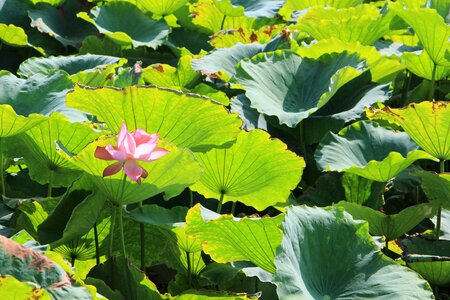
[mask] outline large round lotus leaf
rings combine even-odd
[[[396,75],[405,68],[398,60],[388,58],[380,54],[375,47],[362,45],[358,42],[345,42],[333,37],[318,41],[317,43],[313,44],[309,47],[299,47],[296,51],[301,57],[305,57],[317,59],[323,54],[336,52],[341,53],[345,51],[349,53],[357,53],[361,58],[365,59],[371,74],[373,81],[379,83],[387,83],[394,80]]]
[[[265,17],[270,18],[274,17],[285,2],[285,0],[215,0],[215,3],[224,14],[228,16],[239,16],[244,15],[251,18],[258,18]]]
[[[413,28],[425,50],[431,58],[435,64],[450,66],[449,55],[449,43],[448,38],[450,34],[450,28],[443,18],[440,16],[436,10],[428,8],[404,8],[404,6],[399,3],[389,3],[389,9],[398,15]]]
[[[21,245],[3,236],[0,236],[0,274],[5,275],[10,275],[22,282],[31,282],[37,284],[39,288],[43,288],[55,299],[71,298],[82,299],[92,299],[92,297],[87,289],[78,285],[77,283],[72,283],[71,279],[59,265],[42,254]],[[13,298],[5,298],[8,299],[15,299]]]
[[[77,1],[64,1],[63,6],[56,7],[43,3],[39,4],[32,9],[28,11],[28,15],[31,20],[31,26],[34,27],[41,32],[45,33],[59,41],[64,47],[71,46],[77,48],[81,46],[82,41],[89,35],[96,34],[96,30],[89,24],[78,18],[76,14],[84,8],[82,4]]]
[[[450,284],[450,241],[444,240],[429,240],[420,236],[409,238],[402,240],[401,245],[404,251],[402,257],[406,262],[408,266],[417,272],[432,284],[434,285],[443,286]]]
[[[290,191],[294,189],[300,180],[305,164],[304,160],[288,150],[285,144],[276,139],[270,139],[269,134],[261,130],[253,130],[249,132],[242,131],[238,136],[236,143],[227,149],[213,149],[205,153],[196,153],[196,157],[203,166],[204,171],[200,180],[190,188],[208,198],[220,199],[223,194],[223,202],[240,202],[260,210],[264,209],[279,202],[284,204],[290,195]]]
[[[279,228],[284,216],[280,215],[272,218],[246,218],[240,219],[227,215],[221,216],[210,211],[197,204],[188,213],[186,218],[188,234],[194,236],[202,242],[203,251],[212,257],[216,262],[223,263],[242,261],[250,261],[261,268],[269,272],[274,273],[276,268],[273,262],[277,248],[281,242],[282,234]]]
[[[393,109],[386,107],[382,109],[370,110],[366,111],[368,117],[375,120],[379,119],[388,121],[393,124],[400,125],[407,134],[425,151],[437,158],[443,160],[450,160],[450,106],[447,102],[433,102],[425,101],[420,103],[411,103],[408,107],[401,109]]]
[[[292,52],[281,51],[266,53],[261,53],[255,56],[250,60],[243,60],[237,67],[236,82],[242,85],[246,91],[246,96],[250,99],[253,108],[267,115],[277,116],[281,124],[285,124],[290,127],[294,127],[302,120],[312,114],[327,103],[340,87],[361,74],[365,66],[356,54],[350,55],[346,53],[337,54],[326,54],[315,60],[304,58],[304,59]]]
[[[369,225],[369,230],[371,234],[378,236],[385,236],[387,241],[393,240],[406,233],[420,223],[423,219],[431,217],[435,215],[435,211],[430,204],[426,203],[411,206],[403,210],[396,214],[388,215],[374,209],[354,203],[342,201],[336,204],[336,206],[342,206],[347,212],[351,214],[354,219],[363,220],[367,221]]]
[[[23,156],[29,169],[29,174],[32,179],[42,184],[52,182],[52,186],[57,187],[70,185],[73,180],[80,175],[78,168],[71,163],[66,155],[61,155],[57,148],[62,146],[66,152],[73,154],[78,153],[88,144],[100,136],[101,134],[93,130],[90,126],[79,123],[71,123],[63,116],[57,113],[53,113],[49,118],[28,130],[25,135],[20,137],[21,141],[25,144],[25,147],[19,149],[17,153]]]
[[[92,89],[75,86],[75,91],[67,95],[67,105],[91,113],[106,123],[113,132],[119,132],[122,122],[127,123],[127,128],[131,131],[137,128],[144,129],[148,132],[157,132],[162,137],[181,147],[188,147],[194,151],[206,151],[212,148],[223,146],[235,140],[241,124],[239,118],[235,115],[228,114],[225,108],[214,103],[208,98],[190,94],[185,94],[174,90],[152,87],[129,87],[122,89],[106,88]]]
[[[208,0],[198,0],[195,4],[191,4],[189,9],[192,15],[195,16],[192,20],[192,23],[200,27],[200,32],[207,34],[215,34],[221,30],[228,29],[253,29],[256,19],[247,17],[242,15],[238,16],[227,16],[215,5],[214,1]]]
[[[127,178],[125,184],[123,183],[124,173],[123,171],[112,176],[102,177],[104,169],[113,162],[99,159],[93,156],[97,146],[116,145],[116,139],[110,138],[102,138],[85,147],[78,155],[72,158],[71,162],[83,170],[90,175],[91,179],[108,201],[118,204],[128,204],[137,203],[160,193],[165,193],[166,198],[170,198],[181,193],[183,189],[191,185],[199,179],[201,172],[201,168],[192,153],[187,149],[181,149],[162,141],[157,146],[170,150],[169,154],[153,162],[138,162],[148,173],[148,177],[142,181],[141,185]]]
[[[85,13],[79,13],[78,16],[96,26],[100,33],[102,33],[121,44],[126,45],[132,44],[134,47],[145,46],[153,48],[157,48],[167,37],[169,33],[169,28],[164,19],[159,20],[155,20],[145,14],[133,4],[128,2],[123,2],[116,1],[106,3],[103,5],[94,7],[90,13],[92,18]]]
[[[144,12],[149,12],[154,14],[158,16],[165,16],[171,14],[189,2],[189,0],[160,0],[156,1],[150,0],[138,0],[140,1],[132,0],[107,0],[103,2],[111,2],[118,1],[129,2],[135,4],[140,9]]]
[[[6,104],[0,104],[0,137],[2,138],[16,135],[20,133],[24,132],[29,129],[44,121],[46,119],[42,115],[36,114],[31,114],[27,117],[19,116],[10,105]]]
[[[121,66],[127,61],[117,57],[86,54],[88,55],[70,56],[58,56],[56,57],[52,56],[44,58],[40,57],[35,57],[25,60],[19,67],[18,72],[21,76],[26,77],[32,76],[36,73],[49,74],[53,70],[62,70],[72,75],[82,71],[98,68],[103,68],[107,65],[112,65]]]
[[[438,206],[442,206],[450,210],[450,174],[446,173],[438,174],[431,172],[422,171],[414,174],[421,177],[422,181],[422,188],[426,195],[429,201]]]
[[[367,223],[353,220],[349,214],[344,212],[342,208],[334,208],[325,209],[314,207],[299,206],[289,208],[282,225],[283,235],[282,243],[275,258],[277,269],[274,279],[280,299],[434,299],[433,294],[428,284],[415,273],[384,256],[369,234]]]
[[[52,71],[49,75],[40,74],[36,74],[26,79],[18,78],[7,71],[0,71],[0,104],[10,104],[18,115],[27,116],[33,113],[37,113],[48,116],[53,112],[59,112],[65,115],[72,121],[84,121],[86,119],[84,114],[72,108],[67,107],[65,99],[66,95],[73,86],[69,78],[68,74],[62,71]]]
[[[434,80],[441,80],[446,78],[450,73],[450,66],[445,66],[437,65],[435,70],[435,65],[433,61],[426,51],[421,51],[420,55],[413,53],[406,52],[402,54],[401,58],[406,65],[407,69],[416,75],[425,79],[432,80],[434,75]]]
[[[315,157],[318,167],[323,171],[328,171],[349,172],[376,181],[385,182],[396,176],[414,162],[419,159],[427,159],[436,160],[434,157],[423,151],[419,150],[417,144],[414,143],[406,133],[388,130],[372,122],[358,122],[341,130],[338,134],[328,133],[322,140],[315,153]]]
[[[338,8],[342,8],[356,6],[362,4],[363,0],[286,0],[285,5],[280,9],[279,14],[285,18],[286,20],[290,20],[293,12],[303,10],[316,5],[320,5]]]
[[[307,11],[307,13],[298,20],[298,25],[301,30],[308,33],[317,40],[327,39],[333,37],[346,42],[359,42],[364,45],[370,45],[389,32],[389,25],[392,18],[392,14],[383,15],[375,5],[364,4],[359,6],[339,9],[331,7],[317,6],[313,7]]]

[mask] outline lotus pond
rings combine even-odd
[[[0,299],[111,299],[115,300],[168,299],[450,299],[450,115],[450,1],[435,0],[365,1],[245,0],[0,0],[0,291]]]

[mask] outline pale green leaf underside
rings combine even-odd
[[[0,104],[0,137],[2,138],[16,135],[20,133],[24,132],[40,123],[46,119],[42,115],[36,114],[31,114],[26,117],[18,115],[10,105],[6,104]]]
[[[279,227],[284,217],[283,215],[271,218],[252,218],[236,219],[228,215],[211,220],[205,221],[202,213],[205,209],[198,204],[189,211],[187,217],[188,234],[193,236],[202,241],[203,251],[211,256],[216,262],[223,263],[242,261],[250,261],[268,272],[275,273],[274,259],[277,247],[281,244],[282,234]]]
[[[369,234],[367,224],[354,221],[349,214],[345,213],[342,208],[333,208],[325,209],[314,207],[299,206],[289,208],[282,225],[283,235],[283,240],[275,258],[277,269],[274,279],[280,299],[434,299],[433,294],[428,284],[415,273],[400,265],[383,255]]]
[[[419,55],[412,53],[403,53],[401,58],[405,62],[406,66],[411,72],[420,77],[430,80],[433,78],[433,73],[434,63],[425,50]],[[445,66],[437,65],[434,76],[434,80],[441,80],[446,78],[450,73],[450,66]]]
[[[420,223],[423,219],[432,217],[435,213],[433,207],[429,204],[424,204],[426,203],[411,206],[401,211],[397,214],[391,215],[387,215],[381,212],[368,207],[357,204],[344,201],[342,201],[336,204],[336,206],[344,207],[345,210],[352,215],[354,219],[363,220],[367,221],[369,225],[369,230],[372,235],[381,236],[385,236],[388,241],[393,240],[406,233]]]
[[[392,109],[388,107],[378,110],[367,112],[369,119],[382,119],[401,126],[406,133],[426,152],[441,160],[450,160],[450,105],[446,102],[433,102],[425,101],[420,103],[414,103],[403,109]]]
[[[314,155],[320,170],[327,171],[349,172],[375,181],[386,182],[397,175],[418,159],[427,159],[436,160],[434,157],[423,151],[419,150],[417,145],[412,141],[406,133],[391,131],[375,124],[370,122],[358,122],[340,131],[339,134],[328,133],[322,140]]]
[[[304,160],[286,149],[286,145],[276,139],[271,140],[269,134],[261,130],[253,130],[249,132],[242,131],[238,136],[236,143],[226,149],[214,149],[204,153],[196,153],[196,157],[203,166],[204,171],[200,180],[190,188],[209,198],[219,199],[224,193],[223,202],[234,202],[238,201],[247,205],[254,207],[258,210],[262,210],[279,202],[284,203],[288,198],[291,190],[295,188],[300,180],[305,164]]]
[[[127,124],[128,129],[132,131],[137,128],[144,129],[148,132],[156,132],[165,139],[181,147],[188,147],[194,151],[206,151],[212,148],[222,146],[234,140],[239,131],[241,123],[237,115],[228,114],[225,108],[212,102],[207,98],[190,94],[185,94],[174,90],[152,87],[128,87],[123,89],[107,88],[92,89],[75,86],[75,91],[67,95],[67,104],[80,110],[88,112],[96,116],[102,121],[106,122],[110,129],[118,133],[123,122]]]
[[[290,127],[294,127],[302,120],[306,118],[328,102],[341,86],[355,78],[363,72],[365,65],[356,54],[350,55],[346,53],[324,55],[317,60],[302,58],[294,53],[286,51],[275,51],[275,52],[257,54],[250,60],[243,60],[237,67],[236,81],[245,88],[247,97],[251,100],[251,107],[256,109],[261,113],[278,117],[280,124],[285,124]]]
[[[362,3],[362,0],[286,0],[285,5],[280,9],[279,14],[287,20],[291,19],[291,14],[295,11],[299,11],[314,6],[318,5],[323,6],[327,5],[328,6],[338,8],[342,8],[355,6]]]
[[[170,153],[155,161],[147,163],[145,162],[138,162],[149,174],[147,178],[142,180],[142,184],[140,185],[127,179],[123,193],[122,189],[124,175],[123,171],[108,177],[102,177],[103,170],[114,161],[107,161],[95,158],[94,153],[97,146],[105,146],[108,144],[116,145],[116,139],[108,138],[110,139],[101,139],[88,145],[76,156],[71,159],[71,162],[88,174],[104,196],[110,201],[119,204],[127,204],[136,203],[163,192],[165,192],[167,198],[177,195],[185,188],[197,181],[201,173],[201,168],[191,152],[187,149],[180,149],[160,141],[159,146],[168,149]]]

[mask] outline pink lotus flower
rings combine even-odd
[[[119,135],[118,134],[117,146],[108,145],[104,147],[97,147],[95,153],[95,157],[104,160],[116,160],[119,161],[106,167],[103,172],[103,176],[110,176],[116,174],[123,168],[126,174],[131,180],[135,181],[139,184],[141,184],[141,178],[145,178],[148,176],[148,172],[137,163],[137,161],[143,161],[148,162],[156,160],[166,155],[169,151],[163,148],[157,148],[159,136],[155,133],[150,135],[140,128],[131,133],[128,132],[125,124],[123,122]]]

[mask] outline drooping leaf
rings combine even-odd
[[[398,60],[388,58],[380,54],[375,47],[362,45],[358,42],[346,42],[333,37],[321,40],[309,47],[300,47],[294,51],[302,57],[306,57],[316,59],[326,53],[335,53],[333,52],[341,53],[345,51],[349,53],[357,53],[361,58],[365,59],[373,81],[379,83],[387,83],[394,80],[397,74],[405,68]]]
[[[426,52],[435,64],[450,66],[449,53],[450,46],[448,38],[450,34],[450,29],[443,19],[436,10],[428,8],[405,8],[397,3],[390,3],[389,8],[409,24],[417,35]]]
[[[31,20],[31,26],[36,28],[41,32],[53,37],[66,47],[71,46],[76,48],[80,47],[83,40],[89,35],[95,34],[96,30],[91,26],[85,22],[77,18],[76,14],[85,9],[79,1],[64,1],[63,5],[58,7],[54,7],[46,3],[41,3],[37,5],[27,13]]]
[[[276,217],[268,218],[248,218],[238,219],[228,215],[222,216],[215,214],[198,204],[188,212],[187,218],[188,234],[197,237],[202,243],[203,251],[211,256],[216,262],[223,263],[241,261],[251,261],[256,265],[269,272],[274,273],[276,268],[273,262],[277,248],[280,244],[282,235],[278,227],[281,223],[284,216],[280,215]],[[210,219],[208,215],[212,215],[214,219]]]
[[[374,209],[354,203],[342,201],[336,204],[336,206],[341,206],[349,213],[350,213],[355,220],[364,220],[368,222],[369,226],[369,230],[372,235],[381,236],[385,236],[387,241],[395,240],[397,238],[406,233],[420,223],[423,219],[431,217],[436,213],[431,204],[424,203],[408,207],[396,214],[388,215]]]
[[[359,42],[363,45],[370,45],[389,32],[389,25],[392,18],[392,14],[382,14],[375,5],[365,4],[354,7],[342,8],[338,9],[333,7],[315,6],[308,10],[305,15],[299,18],[298,25],[301,30],[305,31],[318,40],[334,38],[347,42]]]
[[[450,210],[450,174],[446,173],[438,174],[431,172],[422,171],[417,173],[414,175],[421,177],[422,181],[422,188],[426,195],[429,201],[439,207],[443,206],[444,207]]]
[[[206,98],[173,90],[153,87],[130,87],[123,89],[104,88],[100,89],[91,89],[75,86],[75,90],[67,96],[67,105],[91,113],[106,123],[113,132],[119,132],[122,122],[126,122],[128,129],[133,130],[137,128],[144,129],[148,132],[157,132],[162,137],[181,147],[188,147],[194,151],[206,151],[212,148],[224,146],[235,139],[240,127],[240,122],[237,116],[228,114],[223,107],[212,102]]]
[[[171,66],[166,64],[155,64],[147,67],[142,70],[142,74],[144,81],[148,84],[153,84],[162,87],[166,87],[178,89],[186,88],[190,88],[200,77],[199,73],[194,71],[191,66],[192,56],[186,55],[180,58],[177,68]]]
[[[17,47],[23,47],[28,46],[28,38],[24,30],[20,27],[15,26],[11,24],[9,25],[4,24],[0,24],[0,41],[8,45],[14,46]]]
[[[355,222],[343,209],[335,208],[324,209],[301,206],[288,209],[287,214],[282,225],[283,235],[283,240],[275,258],[277,269],[274,279],[280,299],[304,299],[383,298],[433,299],[433,294],[427,282],[414,273],[383,255],[369,234],[367,223]]]
[[[433,285],[446,286],[450,283],[450,241],[442,240],[429,240],[420,236],[404,239],[401,241],[401,245],[404,251],[402,255],[403,260],[405,260],[408,266],[422,276]]]
[[[79,123],[70,123],[66,117],[57,113],[53,113],[49,118],[28,130],[25,135],[19,137],[20,141],[26,147],[22,147],[16,152],[24,157],[29,170],[29,174],[31,178],[41,184],[51,183],[53,187],[67,186],[71,184],[74,179],[80,175],[80,171],[68,160],[66,156],[61,154],[58,150],[61,146],[71,154],[75,154],[82,150],[85,146],[100,136],[102,134],[94,131],[90,126]]]
[[[236,81],[246,89],[246,96],[250,99],[253,108],[264,114],[277,116],[281,124],[285,124],[290,127],[294,127],[302,120],[312,114],[327,103],[339,88],[362,73],[364,65],[356,55],[341,54],[323,55],[317,60],[302,58],[294,53],[285,51],[277,51],[268,53],[262,53],[255,56],[250,60],[242,60],[237,68]]]
[[[25,117],[17,114],[11,106],[7,104],[0,104],[0,137],[3,138],[13,136],[24,132],[42,122],[45,121],[45,117],[41,116],[42,115],[32,113]]]
[[[381,182],[386,182],[397,175],[418,159],[425,159],[436,160],[434,157],[421,150],[417,150],[418,146],[411,139],[406,133],[393,131],[384,128],[372,122],[357,122],[343,129],[337,134],[329,133],[322,140],[315,153],[315,157],[318,167],[323,171],[328,171],[349,172],[373,180]]]
[[[155,20],[149,17],[133,4],[129,2],[115,1],[108,2],[100,6],[94,7],[90,12],[91,17],[86,13],[79,13],[77,16],[92,24],[98,29],[100,33],[104,34],[118,43],[122,45],[133,45],[134,47],[145,46],[156,49],[167,37],[169,33],[169,28],[164,20]]]
[[[271,140],[269,134],[260,130],[253,130],[249,132],[242,131],[238,136],[236,143],[227,149],[214,149],[204,153],[197,153],[196,156],[205,169],[200,180],[190,188],[208,198],[222,199],[223,203],[239,201],[258,210],[262,210],[279,202],[284,203],[288,198],[291,190],[295,188],[300,180],[305,164],[304,160],[286,149],[286,145],[278,140]]]
[[[437,158],[443,160],[450,160],[450,133],[448,120],[450,119],[450,105],[445,102],[433,102],[425,101],[420,103],[413,103],[403,109],[392,109],[388,107],[381,109],[366,110],[366,113],[369,119],[376,120],[380,119],[388,121],[389,123],[401,126],[406,133],[425,151]]]
[[[164,192],[167,199],[179,194],[186,187],[191,185],[199,179],[201,172],[201,168],[191,152],[187,149],[178,148],[168,143],[160,142],[158,146],[169,150],[169,154],[153,162],[138,162],[148,173],[148,178],[144,179],[141,185],[129,181],[123,182],[123,174],[120,172],[112,176],[106,177],[102,177],[103,171],[112,162],[98,159],[94,157],[94,153],[97,146],[115,145],[117,140],[110,138],[102,138],[85,147],[79,154],[69,160],[88,174],[92,182],[95,184],[106,199],[113,203],[122,205],[136,203],[144,200],[160,193]]]
[[[65,99],[66,95],[73,86],[67,74],[62,71],[55,71],[51,72],[47,75],[41,74],[36,74],[26,79],[21,79],[6,71],[0,71],[0,104],[7,104],[11,105],[15,112],[19,115],[27,117],[33,113],[37,113],[48,116],[53,112],[59,112],[66,116],[72,121],[83,121],[87,119],[84,114],[72,108],[67,107]]]
[[[88,55],[70,56],[52,56],[45,58],[41,58],[35,57],[28,59],[21,64],[17,73],[26,78],[38,73],[49,75],[54,70],[62,70],[71,75],[75,74],[79,72],[97,68],[103,68],[107,65],[112,65],[119,66],[123,65],[126,61],[117,57],[94,55],[86,54]]]
[[[78,299],[92,299],[88,289],[80,286],[76,283],[72,283],[70,278],[62,268],[54,262],[42,254],[21,245],[0,235],[0,254],[1,258],[0,269],[0,274],[5,275],[10,275],[22,282],[31,282],[37,284],[39,288],[43,288],[54,298],[76,297]]]

